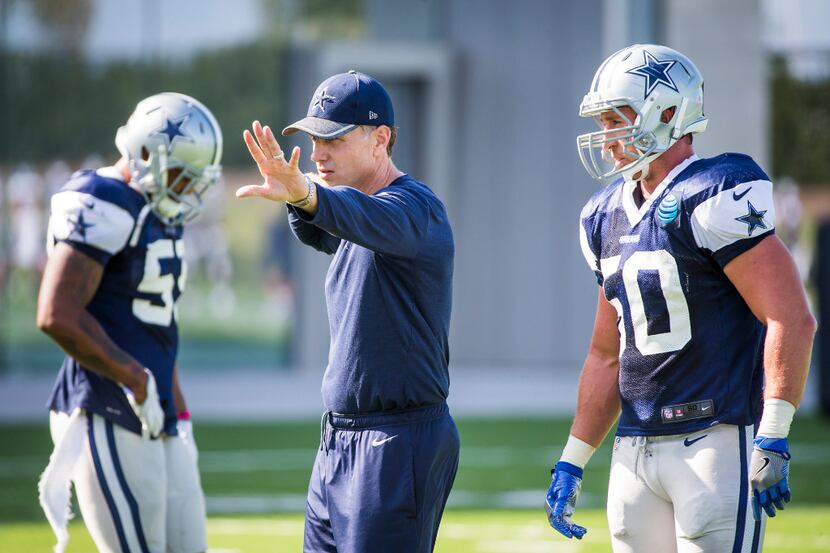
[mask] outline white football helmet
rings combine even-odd
[[[166,224],[181,224],[195,217],[202,209],[204,192],[218,180],[221,174],[220,164],[223,142],[221,130],[212,113],[200,102],[184,94],[166,92],[151,96],[139,102],[126,124],[118,129],[115,142],[121,154],[128,159],[132,176],[132,184],[141,190],[155,214]]]
[[[690,59],[673,49],[660,45],[636,44],[614,53],[601,64],[580,106],[579,115],[583,117],[593,117],[602,130],[577,136],[577,142],[580,158],[590,177],[600,180],[621,176],[630,181],[636,173],[642,172],[641,179],[647,176],[650,163],[686,134],[704,132],[708,122],[703,112],[704,83],[702,75]],[[610,154],[603,146],[621,140],[627,154],[636,157],[631,163],[615,169]],[[611,109],[629,123],[625,127],[603,130],[598,116]],[[630,106],[637,115],[632,122],[618,110],[623,106]],[[666,123],[661,122],[661,112],[672,107],[676,108],[673,117]]]

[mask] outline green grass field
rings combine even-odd
[[[603,446],[588,466],[576,519],[590,529],[583,542],[570,542],[554,534],[546,523],[542,502],[548,482],[548,470],[567,434],[568,422],[561,420],[527,419],[459,420],[463,444],[460,470],[438,540],[437,551],[446,553],[491,552],[598,552],[611,550],[603,509],[610,446]],[[319,434],[318,421],[288,423],[215,424],[197,422],[195,432],[200,448],[200,466],[210,512],[208,528],[212,552],[243,553],[301,550],[304,493]],[[817,419],[801,418],[793,426],[793,449],[792,482],[794,501],[785,513],[768,523],[765,551],[775,553],[830,551],[830,425]],[[38,475],[46,464],[51,447],[46,425],[0,425],[0,553],[26,553],[50,550],[54,540],[37,504],[35,487]],[[94,552],[94,548],[83,525],[76,521],[71,527],[69,553]]]

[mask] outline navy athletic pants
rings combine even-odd
[[[321,442],[309,484],[303,549],[307,553],[427,553],[433,550],[441,517],[457,471],[460,445],[459,433],[445,403],[414,410],[364,415],[325,414],[321,431]]]

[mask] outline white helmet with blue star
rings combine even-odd
[[[590,89],[581,103],[579,113],[583,117],[593,117],[599,125],[599,115],[610,110],[615,112],[628,124],[623,127],[598,131],[577,136],[577,141],[580,158],[586,170],[594,179],[608,179],[621,175],[628,180],[641,171],[641,178],[647,177],[649,164],[686,134],[703,132],[708,124],[703,112],[704,83],[702,75],[690,59],[673,49],[661,45],[637,44],[623,49],[610,56],[601,64],[594,77]],[[636,153],[633,162],[615,169],[609,151],[602,145],[621,140],[628,153]],[[636,116],[633,122],[619,110],[626,105],[634,110]],[[661,121],[662,111],[675,107],[673,117],[666,123]]]
[[[166,92],[151,96],[139,102],[126,124],[118,129],[115,142],[121,154],[128,160],[132,177],[132,184],[141,190],[155,214],[166,224],[181,224],[195,217],[202,209],[204,192],[218,180],[221,173],[222,135],[219,125],[210,111],[198,101],[184,94]]]

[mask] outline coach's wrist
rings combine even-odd
[[[316,185],[312,179],[306,175],[302,175],[306,186],[306,192],[304,196],[293,201],[288,201],[289,204],[300,209],[307,207],[313,202],[316,192]]]
[[[562,454],[560,458],[560,462],[565,462],[583,469],[596,449],[591,445],[570,434]]]

